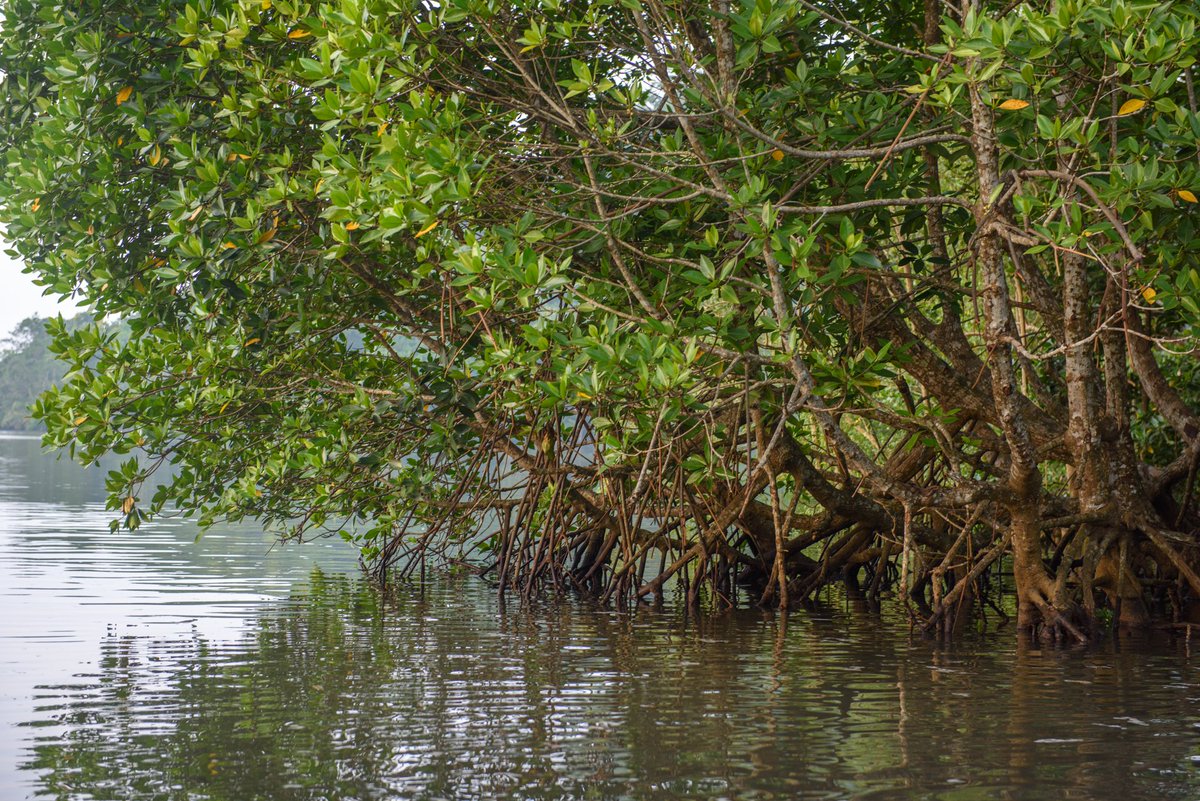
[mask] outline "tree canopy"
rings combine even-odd
[[[0,197],[7,234],[49,287],[129,323],[127,342],[97,327],[53,333],[71,372],[36,408],[54,445],[69,445],[86,462],[110,451],[142,453],[110,477],[111,503],[130,526],[172,504],[208,519],[255,516],[298,536],[330,526],[358,542],[373,570],[406,570],[428,558],[466,559],[505,588],[577,587],[618,603],[658,596],[675,580],[690,600],[797,605],[830,580],[866,578],[871,596],[893,585],[927,627],[953,628],[1011,565],[1020,627],[1082,640],[1104,613],[1128,623],[1187,614],[1200,595],[1195,477],[1200,448],[1197,360],[1200,128],[1193,74],[1198,45],[1195,3],[1092,0],[1018,3],[767,0],[336,0],[160,0],[152,2],[5,0],[0,121],[6,165]],[[168,484],[143,498],[149,475],[167,461],[179,466]]]

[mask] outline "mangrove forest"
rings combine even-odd
[[[950,636],[983,615],[1009,616],[1022,634],[1059,642],[1094,640],[1108,627],[1187,626],[1200,619],[1200,271],[1200,116],[1197,97],[1200,7],[1190,0],[846,0],[39,0],[5,0],[0,35],[0,224],[48,292],[73,297],[96,322],[49,327],[66,376],[34,405],[51,444],[90,464],[113,452],[127,457],[106,479],[114,525],[131,527],[169,511],[215,521],[257,519],[291,539],[337,533],[358,545],[364,568],[386,581],[455,567],[513,596],[576,592],[617,607],[655,603],[800,609],[826,585],[840,581],[868,599],[896,598],[913,626]]]

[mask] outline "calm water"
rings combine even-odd
[[[358,581],[352,555],[331,541],[272,550],[269,538],[250,528],[222,529],[198,541],[187,523],[157,524],[133,534],[110,534],[100,500],[102,477],[40,454],[35,440],[0,437],[0,799],[448,799],[1122,799],[1200,798],[1200,673],[1186,643],[1123,643],[1089,651],[1017,649],[1007,634],[940,647],[835,599],[815,615],[794,616],[785,632],[769,617],[745,611],[691,623],[671,614],[620,615],[571,603],[503,607],[476,581],[456,580],[384,595]]]

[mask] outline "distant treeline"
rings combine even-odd
[[[25,319],[0,341],[0,429],[6,430],[29,431],[42,430],[42,423],[29,418],[29,407],[39,395],[62,378],[64,367],[49,349],[51,339],[44,327],[45,319],[36,316]],[[87,314],[79,314],[67,323],[72,328],[85,325],[93,319]]]

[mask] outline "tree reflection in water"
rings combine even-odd
[[[44,687],[34,753],[26,768],[42,773],[41,793],[60,799],[250,799],[681,798],[1139,798],[1194,797],[1200,789],[1192,764],[1197,687],[1187,682],[1188,654],[1139,642],[1137,651],[1013,651],[1011,639],[963,641],[951,648],[896,634],[896,628],[840,603],[781,625],[752,611],[689,621],[659,613],[625,616],[570,603],[505,608],[479,583],[452,582],[385,593],[353,579],[315,574],[305,592],[256,619],[243,637],[231,642],[112,636],[102,644],[98,674],[69,687]]]

